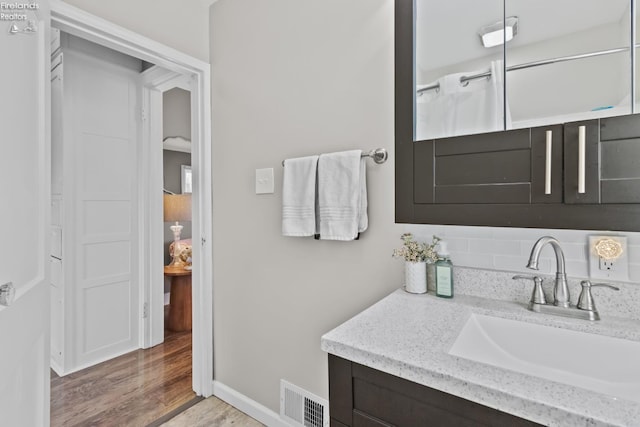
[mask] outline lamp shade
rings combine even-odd
[[[191,213],[192,213],[191,205],[192,201],[191,194],[164,194],[163,199],[164,222],[183,221],[191,221],[192,217]]]

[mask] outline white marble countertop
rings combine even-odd
[[[438,298],[431,294],[415,295],[398,290],[323,336],[320,344],[324,351],[369,367],[546,425],[559,426],[640,426],[640,403],[625,400],[453,356],[447,353],[471,313],[481,314],[633,340],[640,341],[640,322],[636,320],[609,317],[597,322],[565,318],[530,312],[522,303],[493,300],[460,294],[451,300]],[[611,355],[613,363],[617,356]]]

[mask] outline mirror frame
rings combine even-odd
[[[414,164],[414,149],[417,142],[413,142],[414,102],[415,96],[414,71],[415,67],[414,48],[415,20],[414,16],[415,4],[414,0],[395,0],[395,45],[394,49],[395,61],[395,222],[400,223],[533,228],[632,231],[640,231],[640,204],[600,204],[594,205],[552,204],[419,204],[414,202],[414,172],[420,165]]]

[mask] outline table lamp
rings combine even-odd
[[[192,204],[191,194],[164,194],[163,200],[164,222],[176,222],[170,228],[173,233],[174,239],[174,246],[172,256],[172,261],[169,266],[172,268],[183,268],[185,264],[180,257],[180,251],[179,242],[181,233],[183,226],[179,224],[179,221],[191,221],[191,202]]]

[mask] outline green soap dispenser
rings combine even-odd
[[[450,255],[448,251],[446,242],[440,240],[439,245],[439,250],[437,251],[439,259],[435,264],[436,288],[436,294],[438,297],[449,298],[453,298],[453,265],[450,259]]]

